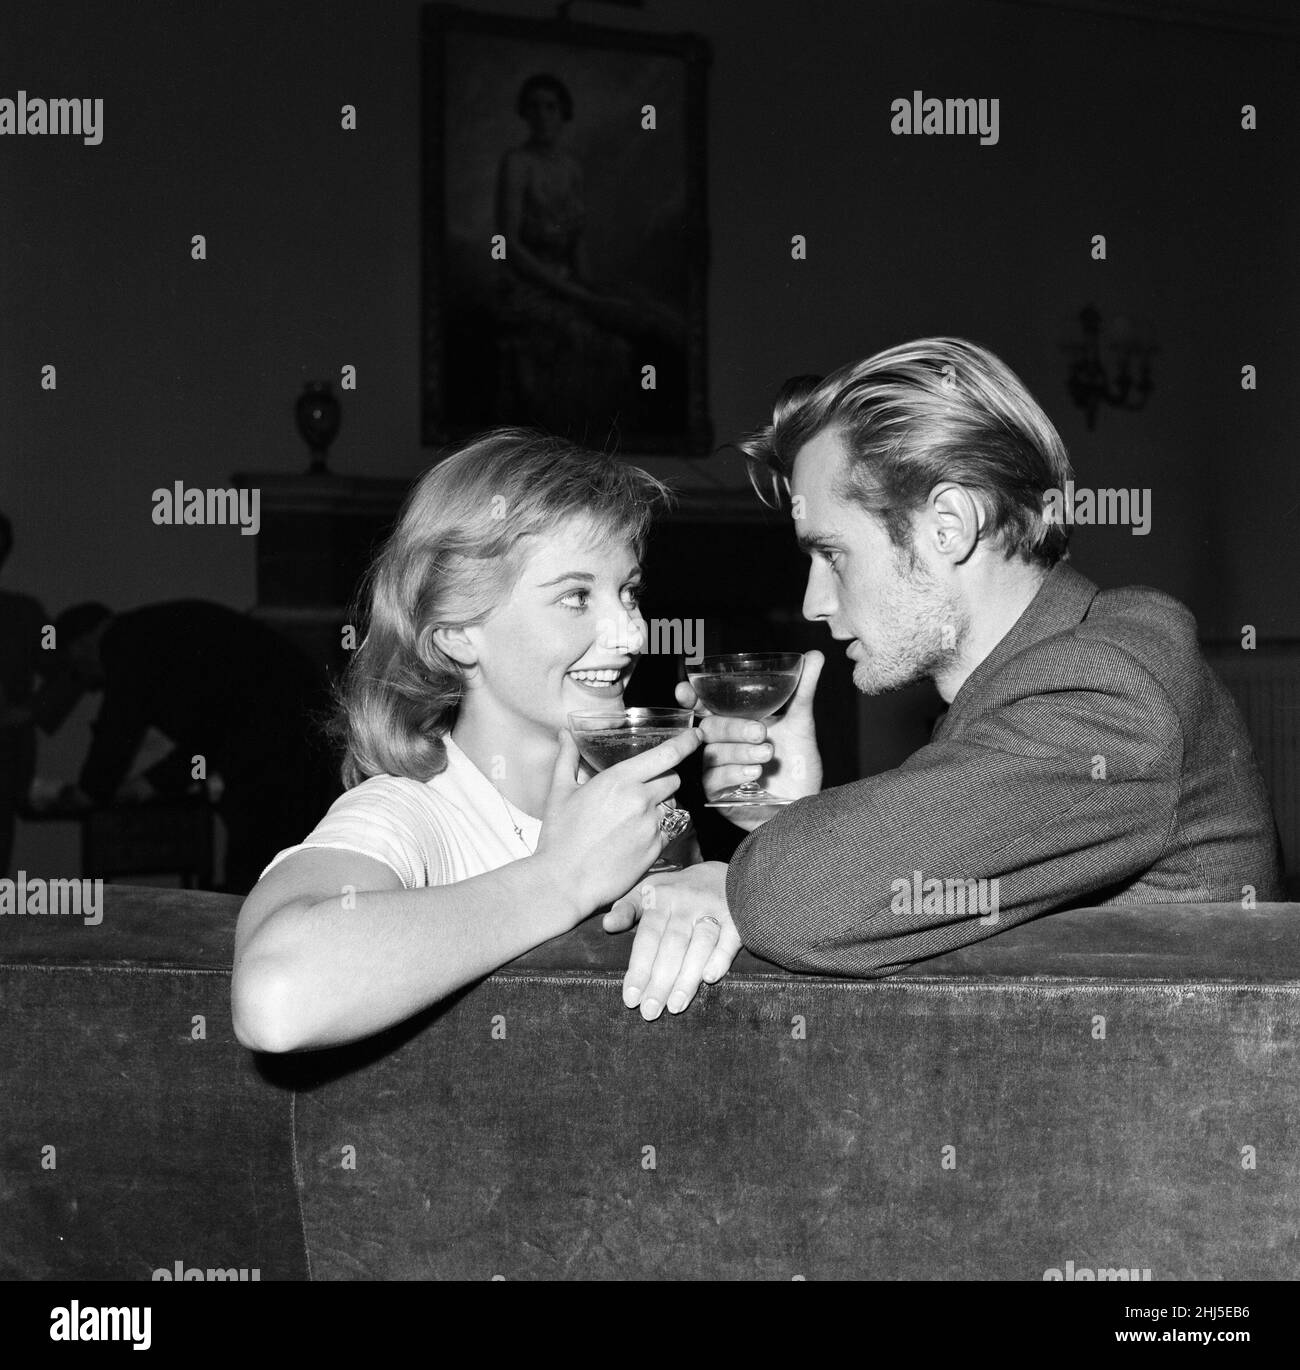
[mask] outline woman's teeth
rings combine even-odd
[[[620,679],[622,672],[614,669],[602,669],[600,670],[576,670],[568,673],[570,677],[579,683],[590,686],[609,686],[614,684]]]

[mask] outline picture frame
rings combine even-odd
[[[705,102],[710,46],[697,36],[625,31],[561,19],[537,20],[474,12],[447,3],[422,6],[422,168],[421,437],[425,445],[446,446],[501,424],[541,428],[593,448],[633,455],[702,456],[713,447],[706,392],[706,286],[707,254]]]

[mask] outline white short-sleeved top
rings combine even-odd
[[[454,883],[491,871],[535,851],[542,823],[511,804],[450,737],[446,735],[447,768],[426,782],[386,775],[371,777],[342,795],[303,842],[279,852],[265,870],[269,871],[291,854],[311,848],[331,848],[355,852],[388,864],[406,889]]]

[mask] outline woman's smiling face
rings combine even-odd
[[[535,726],[551,736],[567,726],[568,712],[622,707],[623,693],[646,639],[646,627],[638,606],[642,569],[630,542],[600,537],[587,519],[571,518],[546,537],[530,538],[523,550],[523,565],[511,595],[481,624],[463,631],[474,652],[476,668],[470,672],[464,704],[483,714]]]

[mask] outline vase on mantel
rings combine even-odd
[[[329,381],[305,383],[303,391],[295,403],[295,419],[299,433],[310,448],[311,459],[307,474],[312,475],[329,474],[327,463],[328,448],[338,433],[341,423],[341,408]]]

